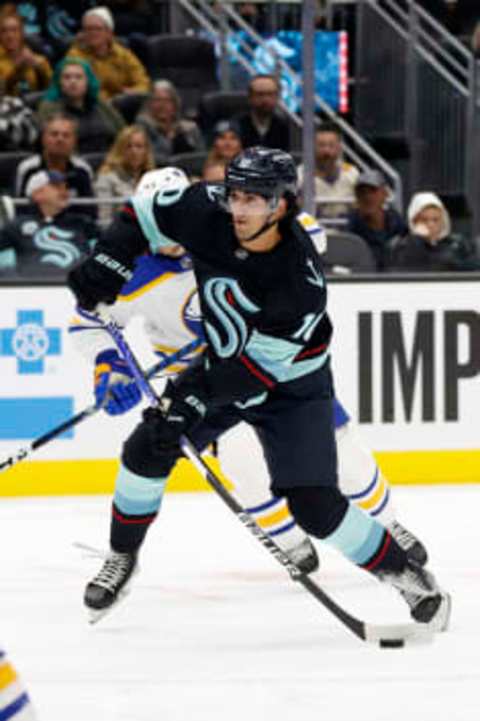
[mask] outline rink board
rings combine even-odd
[[[461,483],[480,482],[480,315],[478,309],[479,276],[461,277],[400,280],[395,278],[331,281],[329,304],[335,327],[333,362],[337,395],[349,411],[367,445],[374,449],[384,472],[392,483]],[[0,460],[6,457],[92,402],[91,369],[72,349],[65,328],[74,309],[69,292],[62,287],[1,287],[0,295]],[[66,437],[52,442],[2,477],[0,495],[60,494],[110,492],[122,443],[139,417],[137,408],[126,417],[114,420],[100,414],[80,425]],[[169,490],[201,490],[206,486],[186,462],[181,462],[169,484]],[[138,321],[134,323],[128,334],[145,366],[155,362]],[[248,464],[248,447],[243,457]]]

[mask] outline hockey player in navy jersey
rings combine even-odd
[[[135,197],[102,239],[92,257],[70,274],[70,285],[81,307],[92,310],[101,302],[114,303],[125,281],[131,278],[136,256],[163,246],[182,245],[189,251],[193,260],[208,343],[206,352],[173,382],[169,382],[161,398],[161,410],[149,408],[123,447],[122,464],[125,488],[143,487],[136,515],[119,524],[116,549],[107,560],[110,589],[92,583],[87,591],[89,606],[100,610],[110,605],[137,567],[137,552],[147,528],[137,522],[142,504],[146,520],[157,489],[162,486],[180,454],[179,437],[186,432],[201,448],[243,420],[253,426],[264,451],[274,495],[285,498],[296,522],[306,531],[336,548],[352,561],[398,589],[409,606],[414,620],[446,627],[450,599],[438,587],[432,575],[415,562],[384,527],[356,507],[338,490],[332,402],[333,391],[329,366],[330,321],[326,309],[326,286],[319,259],[307,233],[296,218],[296,169],[289,154],[255,147],[240,154],[228,166],[224,189],[200,183],[180,191],[165,189],[152,197]],[[134,531],[126,534],[122,548],[121,533],[129,524]]]

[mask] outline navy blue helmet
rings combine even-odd
[[[247,149],[235,156],[226,167],[225,184],[228,192],[233,189],[259,194],[268,198],[275,197],[279,198],[286,194],[297,195],[297,173],[295,164],[291,155],[279,149],[272,149],[259,146],[255,146]]]

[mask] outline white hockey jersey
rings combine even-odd
[[[161,358],[173,354],[196,338],[203,336],[199,303],[191,261],[187,255],[177,258],[170,258],[159,254],[142,256],[138,259],[133,277],[123,288],[115,304],[109,307],[109,313],[114,321],[123,329],[134,317],[139,316],[143,319],[144,329],[156,354]],[[79,316],[75,316],[68,330],[76,348],[85,358],[93,363],[99,352],[114,347],[110,336],[102,327]],[[169,373],[177,373],[186,367],[194,354],[200,352],[200,347],[191,355],[169,369]]]

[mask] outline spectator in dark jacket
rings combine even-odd
[[[461,236],[451,232],[451,220],[448,212],[438,196],[429,192],[422,192],[413,196],[408,209],[409,234],[393,242],[391,252],[390,269],[411,272],[480,270],[480,260],[476,253],[474,243]]]
[[[96,228],[89,216],[68,209],[69,193],[66,182],[66,176],[56,171],[40,170],[29,177],[26,188],[26,195],[32,200],[33,206],[29,213],[18,217],[5,225],[0,231],[0,269],[2,273],[15,274],[25,277],[65,277],[68,271],[90,251],[97,236]]]
[[[77,135],[76,123],[73,119],[63,115],[55,115],[47,119],[43,127],[41,138],[42,153],[30,156],[21,162],[17,168],[15,186],[15,196],[25,196],[25,191],[29,178],[39,170],[55,170],[66,174],[68,187],[73,197],[93,197],[94,193],[92,188],[93,174],[91,167],[87,162],[75,154]],[[89,207],[86,211],[96,216],[96,208]]]
[[[376,170],[369,170],[364,172],[358,177],[355,188],[356,208],[351,211],[348,221],[348,230],[364,239],[373,252],[378,270],[382,270],[386,267],[389,256],[389,246],[393,238],[405,235],[408,229],[401,215],[393,208],[388,203],[390,193],[386,180],[381,172]]]
[[[80,153],[106,151],[114,141],[117,134],[125,125],[123,118],[111,104],[99,99],[99,83],[88,63],[78,58],[65,58],[55,69],[54,75],[50,86],[46,92],[38,110],[38,115],[42,121],[53,115],[61,113],[74,118],[77,124],[77,148]]]
[[[289,130],[287,121],[279,115],[277,108],[280,92],[280,87],[277,79],[272,75],[256,75],[250,81],[248,91],[249,111],[237,117],[236,121],[239,126],[243,148],[260,145],[272,148],[278,148],[288,151],[290,147]]]

